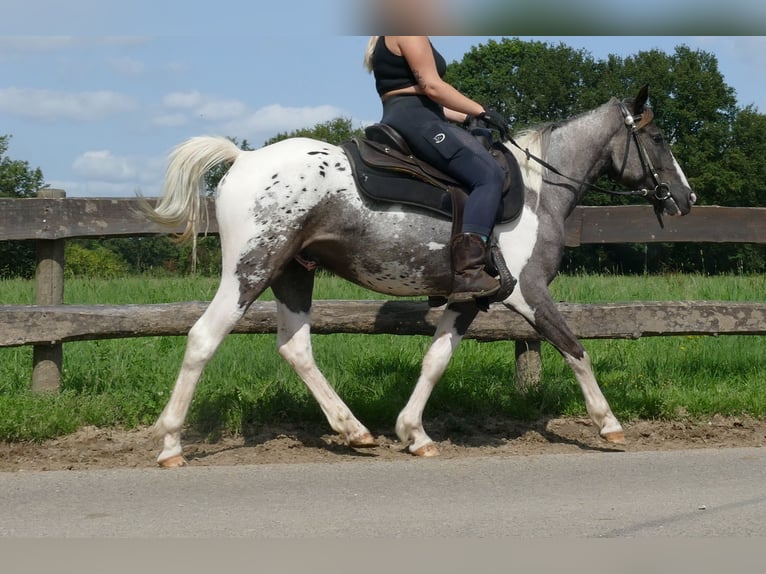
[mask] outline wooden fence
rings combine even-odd
[[[62,190],[42,190],[35,199],[0,199],[0,240],[36,240],[38,257],[35,282],[35,305],[0,305],[0,346],[33,345],[32,389],[39,391],[56,390],[60,383],[64,341],[186,334],[208,303],[192,302],[158,305],[63,305],[64,272],[64,247],[66,239],[147,236],[164,232],[140,214],[136,199],[101,199],[67,198]],[[660,229],[649,206],[623,206],[615,207],[578,207],[566,221],[566,245],[574,247],[584,244],[674,242],[731,242],[766,243],[766,208],[696,207],[687,218],[666,218],[666,229]],[[560,304],[560,309],[579,338],[616,338],[692,334],[717,335],[733,334],[766,335],[766,303],[686,302],[637,302],[603,305]],[[314,333],[344,333],[432,335],[441,312],[417,301],[316,301],[312,312]],[[489,313],[481,313],[466,336],[482,340],[515,340],[517,360],[516,384],[524,387],[540,379],[539,337],[520,316],[500,306],[494,306]],[[256,302],[233,332],[240,333],[274,333],[276,328],[274,303]],[[218,233],[211,199],[208,233]]]

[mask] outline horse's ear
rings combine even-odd
[[[634,101],[633,108],[633,112],[635,116],[641,114],[645,107],[649,97],[649,85],[645,84],[640,90]]]

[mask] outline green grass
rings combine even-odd
[[[180,365],[186,337],[163,337],[66,343],[62,393],[38,396],[28,391],[31,368],[31,347],[0,349],[0,437],[6,440],[39,440],[65,434],[86,425],[130,427],[152,423],[163,408]],[[601,385],[614,411],[621,419],[703,417],[715,414],[766,417],[766,337],[650,337],[636,341],[600,340],[584,341]],[[204,433],[247,433],[266,423],[287,422],[326,427],[321,411],[300,380],[276,353],[274,335],[232,335],[226,339],[201,379],[187,423]],[[494,416],[528,420],[544,416],[585,415],[583,399],[571,372],[551,346],[543,345],[543,385],[523,395],[513,388],[514,355],[512,342],[479,343],[463,341],[426,411],[426,417],[446,416],[472,424]],[[317,363],[358,417],[375,431],[390,432],[413,387],[429,337],[326,335],[313,337]],[[589,275],[557,278],[552,287],[554,299],[575,302],[611,302],[641,300],[707,300],[762,301],[766,288],[764,276],[722,276],[670,275],[633,277]],[[65,296],[66,303],[105,304],[152,303],[211,299],[218,281],[208,278],[135,278],[114,280],[67,280]],[[331,277],[318,277],[315,298],[368,299],[377,295]],[[31,282],[0,281],[0,301],[5,304],[31,304],[33,297]]]

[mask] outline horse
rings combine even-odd
[[[219,345],[255,300],[270,286],[277,302],[277,351],[301,378],[319,404],[331,428],[352,448],[375,447],[375,439],[338,395],[314,362],[310,333],[310,315],[314,275],[305,260],[317,261],[324,269],[365,288],[391,296],[444,296],[451,287],[450,240],[452,222],[413,206],[377,203],[359,194],[349,162],[341,147],[308,138],[292,138],[252,151],[242,151],[228,138],[198,135],[176,146],[170,155],[162,194],[153,206],[144,200],[144,209],[151,220],[174,230],[186,224],[179,240],[195,239],[205,218],[203,177],[214,166],[231,164],[217,188],[215,206],[222,252],[222,277],[213,300],[188,333],[184,357],[172,393],[153,428],[163,443],[156,462],[163,467],[185,466],[180,435],[199,377]],[[625,443],[624,431],[596,381],[587,352],[564,321],[548,290],[563,257],[565,220],[584,195],[602,175],[650,199],[659,217],[688,215],[697,198],[648,107],[648,85],[633,98],[615,98],[587,112],[521,132],[504,143],[518,161],[524,181],[525,197],[521,215],[514,221],[496,225],[492,236],[516,282],[511,293],[499,303],[518,313],[563,356],[579,383],[588,413],[602,438],[611,443]],[[413,391],[396,420],[395,432],[407,451],[418,456],[438,456],[438,447],[425,431],[422,418],[427,401],[480,307],[473,302],[446,303]]]

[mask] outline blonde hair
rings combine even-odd
[[[374,51],[377,43],[380,36],[371,36],[366,49],[364,61],[364,65],[368,72],[373,72],[372,60]]]

